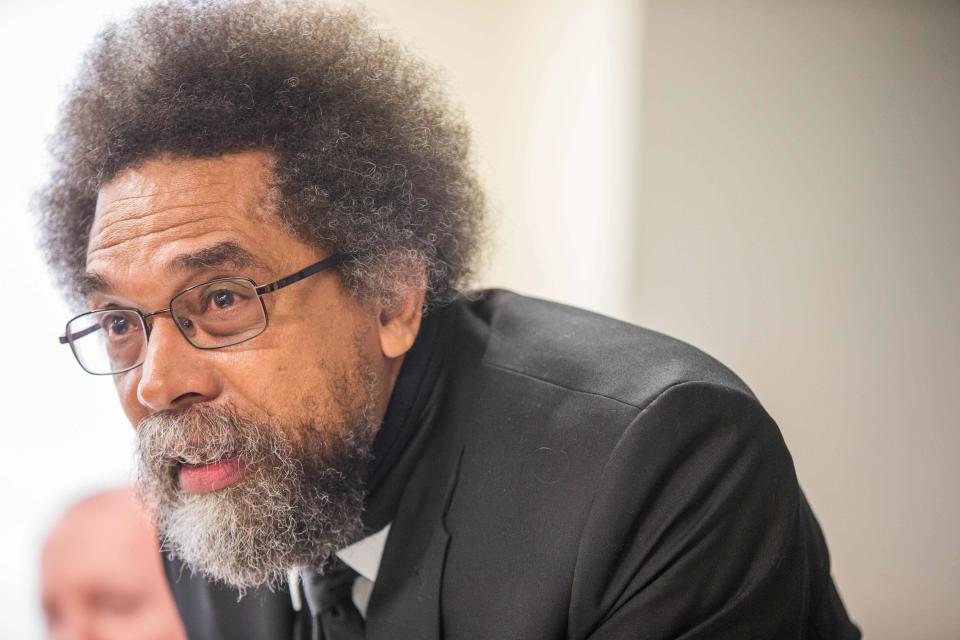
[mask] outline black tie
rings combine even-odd
[[[358,573],[335,557],[325,573],[321,575],[310,569],[303,569],[301,573],[305,604],[309,612],[310,622],[301,619],[301,624],[297,625],[304,633],[309,626],[311,630],[309,635],[304,634],[297,637],[306,637],[312,640],[363,640],[365,636],[363,619],[352,600],[352,588]],[[301,615],[308,612],[301,610]]]

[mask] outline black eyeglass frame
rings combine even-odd
[[[269,324],[269,315],[262,295],[274,292],[327,269],[335,267],[353,256],[349,254],[337,253],[294,273],[264,285],[257,285],[253,279],[241,276],[234,276],[218,278],[189,287],[179,292],[171,298],[167,308],[145,314],[137,308],[127,307],[113,307],[87,311],[72,318],[66,323],[64,335],[58,337],[59,344],[69,344],[74,357],[83,370],[92,375],[115,375],[132,370],[142,365],[143,361],[123,369],[106,373],[89,371],[83,363],[74,345],[74,341],[100,329],[99,325],[95,324],[76,333],[70,333],[69,328],[70,324],[86,316],[107,311],[125,311],[134,313],[139,317],[145,333],[145,340],[149,341],[151,325],[146,322],[148,318],[170,312],[179,331],[192,347],[202,350],[214,350],[236,345],[250,340],[265,332]],[[260,331],[235,342],[226,344],[206,347],[195,344],[186,334],[184,328],[172,311],[174,303],[177,299],[193,290],[223,281],[235,281],[243,279],[252,285],[260,303],[264,318],[263,326]]]

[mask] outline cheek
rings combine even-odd
[[[245,407],[292,422],[307,419],[337,419],[343,399],[334,397],[337,392],[337,382],[358,367],[358,336],[348,325],[342,328],[335,325],[319,329],[308,318],[297,321],[277,323],[258,339],[263,338],[256,349],[234,354],[229,363],[221,362],[220,370],[224,377],[225,392],[242,411]]]
[[[230,366],[224,366],[220,369],[225,381],[224,388],[231,401],[242,409],[247,406],[273,416],[286,417],[300,416],[303,411],[303,398],[323,393],[330,363],[321,347],[306,340],[296,340],[283,345],[257,351],[235,359]]]

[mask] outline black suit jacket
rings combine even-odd
[[[583,639],[860,638],[843,607],[830,576],[828,554],[822,533],[797,482],[792,461],[777,427],[745,384],[724,366],[693,347],[664,335],[576,309],[495,290],[456,302],[443,312],[444,372],[433,401],[430,439],[401,497],[368,610],[367,637],[373,640]],[[177,597],[189,629],[198,629],[220,613],[196,605],[198,596],[183,591]],[[242,601],[236,606],[263,623],[253,606]]]

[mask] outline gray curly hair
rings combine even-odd
[[[73,303],[82,304],[76,285],[85,268],[86,248],[99,188],[122,171],[162,155],[199,158],[249,150],[267,150],[274,156],[273,185],[281,223],[294,235],[317,246],[357,256],[340,268],[346,284],[356,295],[386,303],[404,287],[427,285],[427,306],[445,301],[468,279],[483,236],[484,198],[471,166],[469,132],[460,114],[449,106],[431,69],[373,30],[367,17],[356,9],[331,8],[303,0],[172,0],[141,8],[124,22],[109,25],[98,35],[69,91],[50,147],[56,168],[36,199],[44,252],[59,284]]]

